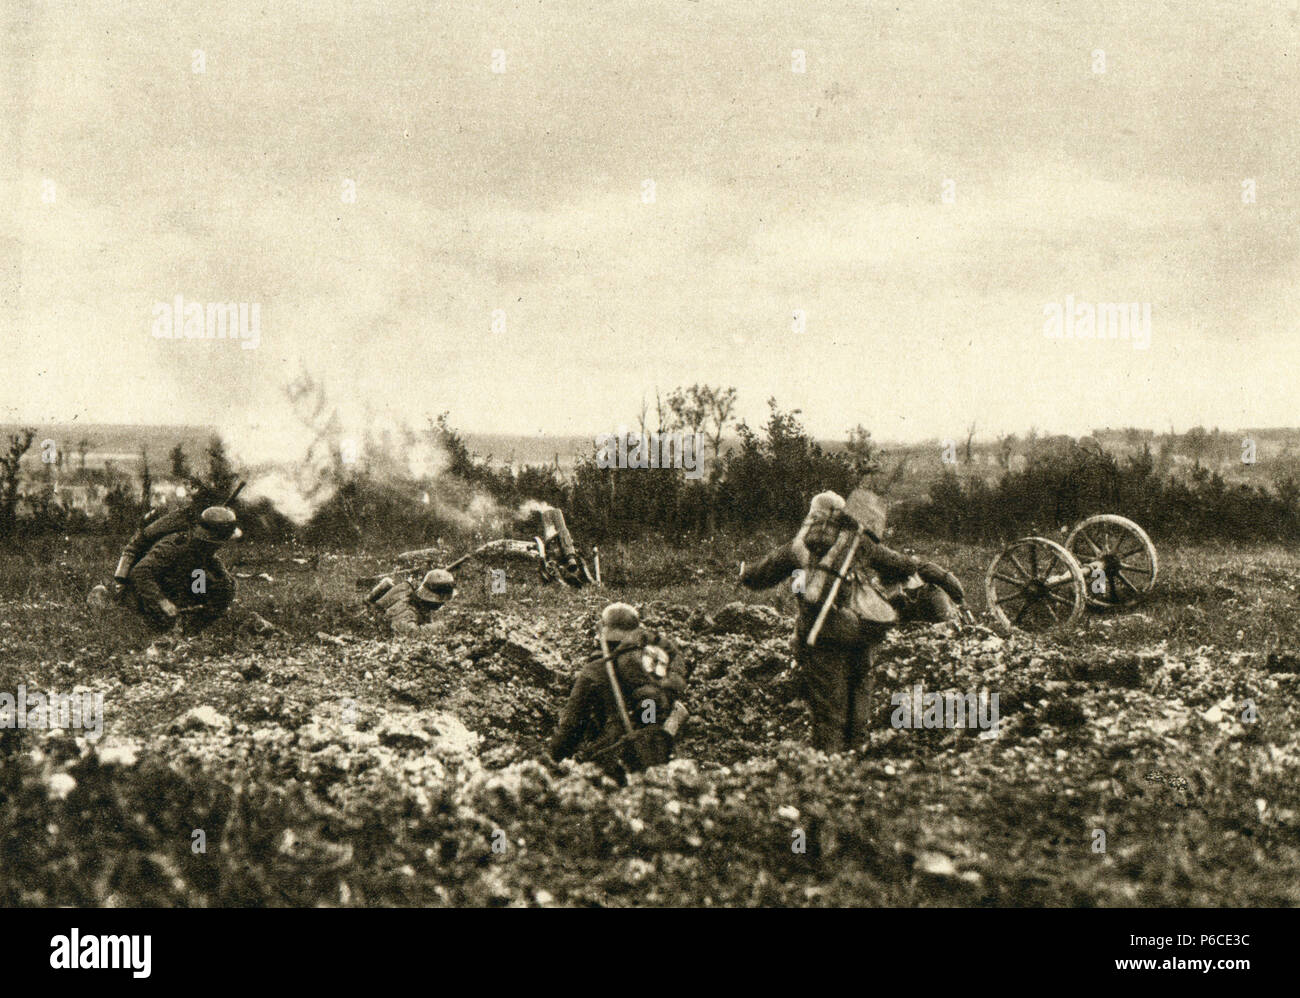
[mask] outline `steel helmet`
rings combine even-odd
[[[451,573],[445,569],[435,569],[427,572],[415,594],[416,598],[426,603],[441,604],[451,599],[455,593],[455,580]]]
[[[600,626],[601,634],[611,646],[615,646],[633,635],[640,626],[640,618],[636,610],[626,603],[616,602],[606,606],[602,612]]]
[[[819,557],[831,546],[839,529],[834,515],[845,508],[845,500],[834,491],[825,491],[813,497],[809,509],[792,545],[801,562],[810,561],[813,553]]]
[[[236,522],[236,515],[230,508],[223,506],[212,506],[203,510],[195,527],[195,536],[202,541],[219,544],[238,538],[243,535]]]

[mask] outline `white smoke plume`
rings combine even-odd
[[[266,498],[283,514],[299,527],[309,520],[314,510],[312,503],[303,493],[293,476],[284,470],[275,469],[251,475],[242,496],[246,501],[253,502]]]
[[[222,431],[232,455],[247,471],[246,499],[266,498],[298,526],[304,524],[334,495],[339,485],[356,475],[364,475],[373,481],[410,492],[413,503],[423,504],[432,515],[463,532],[485,534],[497,532],[506,521],[506,515],[493,498],[445,474],[450,459],[428,424],[411,426],[413,414],[384,412],[363,404],[334,405],[323,383],[306,374],[290,385],[277,405],[262,408],[245,423],[226,426]]]

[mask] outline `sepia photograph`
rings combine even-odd
[[[1297,0],[788,2],[765,0],[2,1],[0,499],[0,905],[10,909],[867,908],[990,909],[1147,909],[1088,958],[1109,973],[1185,971],[1231,980],[1252,969],[1250,936],[1228,917],[1194,936],[1150,909],[1268,909],[1300,905],[1300,128],[1300,5]],[[150,977],[150,940],[64,917],[29,963]]]

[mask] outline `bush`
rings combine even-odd
[[[1196,464],[1188,482],[1159,471],[1149,446],[1122,462],[1103,450],[1084,447],[1069,438],[1055,438],[1037,449],[1022,470],[1005,472],[995,487],[974,476],[963,480],[950,469],[933,483],[925,500],[901,506],[894,514],[895,522],[909,530],[957,540],[992,541],[1029,533],[1047,534],[1097,513],[1113,512],[1135,520],[1155,538],[1220,539],[1239,541],[1275,541],[1300,539],[1300,489],[1292,479],[1283,479],[1272,489],[1250,485],[1228,486],[1222,476]]]

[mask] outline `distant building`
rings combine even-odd
[[[97,482],[71,481],[73,475],[65,474],[61,476],[39,477],[30,475],[19,483],[17,491],[16,515],[21,519],[30,519],[35,516],[37,508],[48,498],[70,512],[76,510],[93,520],[106,519],[110,512],[107,499],[112,490],[109,485]],[[168,479],[156,480],[151,481],[149,502],[152,507],[164,507],[185,501],[189,493],[183,484]],[[122,483],[132,498],[138,498],[143,484],[135,474],[126,474]]]
[[[67,510],[78,510],[93,518],[105,512],[104,497],[108,491],[105,487],[96,485],[65,485],[54,488],[55,499]]]
[[[161,507],[173,504],[179,501],[183,501],[188,497],[188,493],[184,485],[173,481],[153,481],[150,496],[150,507]]]
[[[28,519],[35,515],[37,507],[47,498],[68,511],[79,511],[92,520],[107,516],[108,510],[105,499],[109,491],[106,486],[95,484],[64,484],[39,480],[19,483],[16,515],[21,519]]]

